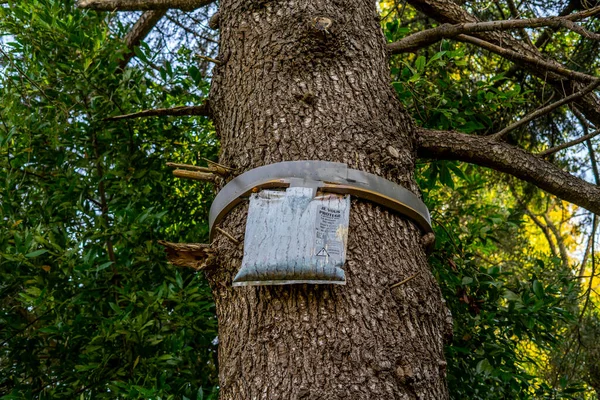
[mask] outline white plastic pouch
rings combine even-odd
[[[315,189],[304,187],[292,187],[284,191],[265,190],[251,195],[244,242],[244,254],[241,268],[233,282],[233,286],[266,285],[276,285],[302,283],[321,284],[345,284],[345,275],[343,267],[345,261],[350,207],[350,195],[323,194],[313,197]]]

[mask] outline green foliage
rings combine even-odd
[[[425,192],[427,202],[432,209],[444,211],[434,214],[437,247],[430,260],[435,274],[454,319],[454,338],[446,348],[449,386],[454,399],[579,398],[571,396],[583,390],[580,383],[570,384],[558,389],[552,388],[540,377],[531,372],[543,363],[542,353],[560,345],[560,335],[566,324],[574,322],[575,317],[568,310],[570,296],[578,290],[569,270],[564,269],[559,260],[538,252],[529,243],[522,229],[523,221],[517,209],[506,209],[507,200],[486,201],[486,192],[497,190],[486,185],[487,178],[473,168],[454,190],[441,185]],[[453,202],[449,197],[460,199]]]
[[[109,122],[106,117],[148,109],[200,103],[208,91],[208,81],[193,61],[193,50],[184,47],[166,62],[144,43],[135,50],[136,66],[122,70],[118,67],[125,50],[120,41],[127,29],[114,15],[80,11],[71,0],[13,1],[0,11],[0,399],[138,399],[216,399],[216,320],[209,288],[201,275],[169,266],[155,241],[200,242],[207,240],[207,211],[213,194],[206,186],[173,180],[165,161],[199,164],[202,157],[215,158],[218,144],[209,122],[202,118],[150,119]],[[437,241],[431,264],[454,318],[454,340],[447,346],[448,378],[453,399],[587,398],[579,364],[593,365],[598,358],[598,317],[591,312],[578,318],[580,291],[569,268],[531,244],[522,210],[508,194],[507,183],[483,169],[442,161],[418,165],[417,174],[424,198],[433,213]],[[498,73],[499,60],[450,41],[392,60],[393,86],[405,106],[421,126],[477,134],[491,133],[531,108],[532,83],[525,79],[520,84]],[[393,13],[383,24],[389,42],[429,25],[422,19],[407,27]],[[560,136],[560,116],[539,122],[530,133],[512,138],[524,146],[537,146],[537,133],[552,125],[551,143]],[[597,67],[596,44],[585,42],[577,46],[576,58],[567,61]],[[558,364],[550,357],[565,350],[564,335],[576,335],[589,351],[559,356]],[[576,42],[571,36],[557,36],[546,50],[562,53]],[[543,375],[546,366],[562,373],[566,362],[570,370],[557,380]],[[405,18],[417,18],[413,9],[402,7]]]
[[[446,347],[448,381],[452,399],[508,399],[543,398],[588,399],[590,391],[577,360],[587,359],[596,354],[571,340],[569,336],[586,337],[578,319],[580,290],[572,269],[562,263],[560,259],[537,248],[531,241],[522,205],[515,201],[508,186],[520,186],[484,169],[451,161],[429,161],[418,166],[416,175],[426,203],[433,214],[436,237],[436,248],[429,260],[454,319],[454,338]],[[531,82],[525,81],[523,85],[499,72],[496,58],[463,44],[443,41],[414,53],[395,56],[390,64],[393,84],[399,98],[420,126],[431,129],[454,130],[476,135],[492,134],[537,106]],[[423,19],[410,7],[394,8],[396,3],[388,2],[391,8],[382,12],[387,16],[382,23],[387,40],[393,42],[419,30],[430,28],[431,21]],[[537,121],[532,128],[515,134],[511,139],[525,148],[537,148],[547,130],[551,132],[550,141],[554,142],[561,127],[566,126],[564,114]],[[535,203],[540,196],[534,193],[526,199]],[[502,19],[496,15],[482,19]]]
[[[175,181],[165,166],[166,161],[198,163],[201,157],[215,158],[217,148],[210,124],[202,118],[172,120],[156,119],[116,122],[103,121],[105,117],[147,109],[200,102],[209,85],[196,71],[189,71],[190,53],[181,52],[174,63],[160,66],[158,80],[144,64],[139,68],[122,71],[117,67],[124,50],[109,25],[115,25],[108,16],[76,9],[72,1],[42,0],[12,3],[10,8],[0,8],[0,32],[3,36],[0,82],[0,315],[0,399],[145,398],[212,398],[216,392],[216,320],[209,288],[201,275],[168,266],[157,239],[179,242],[202,242],[207,236],[207,207],[213,195],[208,187]]]
[[[433,129],[456,130],[467,133],[478,132],[487,132],[496,128],[495,123],[506,120],[505,114],[512,111],[516,106],[526,103],[527,91],[523,91],[520,86],[507,83],[503,74],[488,76],[482,75],[481,80],[473,81],[472,77],[466,74],[465,66],[472,70],[476,68],[472,59],[468,65],[464,47],[443,42],[440,50],[428,58],[422,54],[411,62],[402,61],[392,67],[393,85],[399,97],[414,116],[419,125]]]

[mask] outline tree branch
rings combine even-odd
[[[154,109],[123,115],[105,118],[104,121],[110,121],[156,116],[209,116],[210,114],[208,104],[209,103],[205,102],[201,105],[197,106],[182,106],[171,108]]]
[[[79,0],[78,7],[82,8],[86,8],[98,11],[143,11],[167,9],[178,9],[190,11],[206,5],[210,4],[215,0]]]
[[[427,158],[464,161],[506,173],[533,184],[551,194],[596,213],[600,212],[600,187],[589,183],[564,171],[543,159],[514,146],[485,137],[463,134],[451,131],[436,131],[419,129],[417,140],[418,156]]]
[[[230,175],[233,171],[233,169],[224,166],[210,161],[208,162],[209,166],[208,167],[204,167],[186,164],[167,162],[166,164],[168,167],[200,172],[214,174],[216,174],[222,177],[226,177]]]
[[[516,19],[520,18],[520,14],[517,7],[514,2],[513,0],[507,0],[507,4],[510,11],[511,15],[514,19]],[[534,47],[534,45],[531,41],[531,39],[529,35],[524,28],[520,28],[519,31],[521,38],[526,41],[528,45]]]
[[[388,50],[393,54],[405,52],[410,52],[429,45],[445,38],[452,38],[462,34],[469,34],[481,32],[514,30],[515,29],[523,30],[523,28],[550,27],[563,27],[576,32],[583,36],[600,41],[600,35],[586,30],[572,21],[574,21],[600,13],[600,6],[583,12],[561,17],[553,17],[522,19],[507,20],[483,22],[471,22],[456,24],[443,24],[435,28],[429,29],[412,34],[396,42],[388,44]]]
[[[559,257],[554,243],[552,239],[551,233],[549,227],[541,222],[527,207],[526,205],[522,204],[524,208],[525,214],[529,216],[532,221],[538,226],[544,235],[548,243],[551,252],[554,257]]]
[[[181,169],[177,169],[173,171],[173,175],[178,178],[189,179],[198,181],[216,183],[219,181],[218,176],[214,173],[192,171]]]
[[[543,217],[548,227],[552,232],[556,240],[557,245],[560,253],[560,257],[564,268],[568,268],[569,262],[568,253],[565,246],[564,240],[559,230],[553,223],[546,213],[544,212]]]
[[[217,253],[209,244],[187,243],[175,243],[159,240],[157,243],[164,247],[167,253],[167,258],[170,263],[178,266],[189,267],[198,270],[202,270],[216,265]]]
[[[592,240],[594,240],[598,222],[595,213],[594,215],[592,225],[592,229],[589,237],[588,238],[588,242],[586,246],[580,267],[578,274],[578,278],[583,278],[585,274],[585,270],[591,249]]]
[[[128,50],[120,64],[120,69],[124,69],[134,55],[134,48],[140,45],[141,42],[166,13],[166,9],[159,10],[145,11],[127,34],[124,40]]]
[[[573,102],[589,93],[590,93],[600,85],[600,77],[582,90],[571,95],[563,98],[560,100],[540,108],[521,119],[489,137],[495,140],[501,140],[506,134],[520,126],[550,112],[563,105]]]
[[[519,53],[527,56],[520,59],[512,59],[522,68],[527,70],[533,75],[546,82],[550,83],[559,94],[567,96],[581,90],[582,86],[580,82],[565,80],[564,76],[546,68],[547,63],[556,64],[558,68],[565,68],[553,60],[546,60],[539,50],[528,45],[505,32],[490,31],[477,33],[477,38],[501,48],[510,50],[514,53]],[[458,24],[480,22],[477,18],[471,15],[452,0],[407,0],[411,5],[428,16],[442,23]],[[592,94],[588,94],[577,101],[577,106],[593,124],[600,125],[600,101]]]
[[[524,64],[537,64],[540,70],[553,72],[561,76],[586,83],[594,80],[595,77],[587,74],[571,70],[556,62],[550,62],[540,57],[528,55],[531,53],[521,52],[510,50],[475,37],[461,34],[456,36],[456,40],[463,42],[472,44],[501,56],[504,58],[517,63]]]
[[[541,48],[545,46],[549,42],[552,37],[552,34],[558,29],[553,28],[549,28],[544,30],[536,40],[534,46],[537,48]],[[564,9],[560,12],[558,16],[566,16],[572,13],[578,6],[580,0],[570,0]]]
[[[557,152],[570,147],[574,146],[590,139],[600,134],[600,128],[591,133],[586,134],[578,138],[562,144],[548,149],[538,153],[537,156],[543,157]]]

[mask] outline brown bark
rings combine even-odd
[[[598,40],[600,35],[586,30],[573,22],[580,16],[587,17],[594,13],[587,12],[571,15],[567,17],[554,17],[506,20],[478,22],[470,22],[452,25],[453,24],[443,24],[437,27],[417,32],[410,35],[398,41],[388,45],[388,50],[395,54],[405,52],[410,52],[432,44],[444,38],[453,38],[461,34],[471,34],[480,32],[501,31],[529,28],[542,27],[563,27],[577,32],[586,37]],[[597,7],[592,10],[596,13],[600,13],[600,7]]]
[[[168,9],[162,9],[158,10],[153,10],[144,12],[125,37],[124,41],[128,50],[123,56],[123,58],[119,64],[121,69],[124,69],[135,54],[134,50],[149,33],[166,13]]]
[[[173,264],[179,266],[192,268],[196,270],[199,270],[212,267],[216,262],[217,254],[211,247],[209,244],[188,243],[173,243],[160,240],[157,242],[166,249],[168,261]]]
[[[436,131],[421,129],[418,136],[418,148],[419,156],[427,158],[464,161],[506,173],[533,184],[549,193],[587,209],[595,213],[600,213],[600,186],[591,184],[562,170],[544,159],[509,144],[497,141],[489,137],[462,134],[457,132],[447,131]]]
[[[192,10],[212,3],[215,0],[79,0],[77,5],[81,8],[87,8],[98,11],[112,11],[116,10],[121,11],[143,11],[167,9],[171,9]]]
[[[231,287],[232,278],[241,265],[242,247],[219,234],[214,244],[219,250],[221,266],[206,273],[214,293],[219,324],[220,399],[447,399],[443,338],[451,332],[451,323],[439,289],[431,273],[420,241],[421,233],[410,221],[368,202],[354,201],[351,213],[345,286],[299,285],[276,287]],[[214,124],[222,143],[221,162],[241,172],[263,165],[286,160],[312,159],[345,162],[351,167],[378,174],[418,192],[413,176],[415,158],[413,125],[390,88],[386,48],[374,2],[361,0],[306,0],[301,2],[221,0],[219,15],[223,64],[215,67],[211,96]],[[235,238],[244,238],[246,207],[239,206],[228,215],[221,226]],[[332,20],[331,26],[324,27],[319,16]],[[415,276],[394,289],[389,286]]]

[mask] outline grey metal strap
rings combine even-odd
[[[429,212],[425,204],[414,194],[405,188],[399,185],[373,174],[348,168],[346,164],[332,162],[331,161],[290,161],[271,164],[253,169],[238,176],[225,185],[213,201],[209,215],[209,225],[211,242],[214,234],[213,227],[219,223],[228,212],[254,191],[269,188],[284,188],[292,186],[311,187],[315,190],[334,193],[347,194],[377,203],[400,213],[412,219],[425,233],[432,232],[431,222]]]

